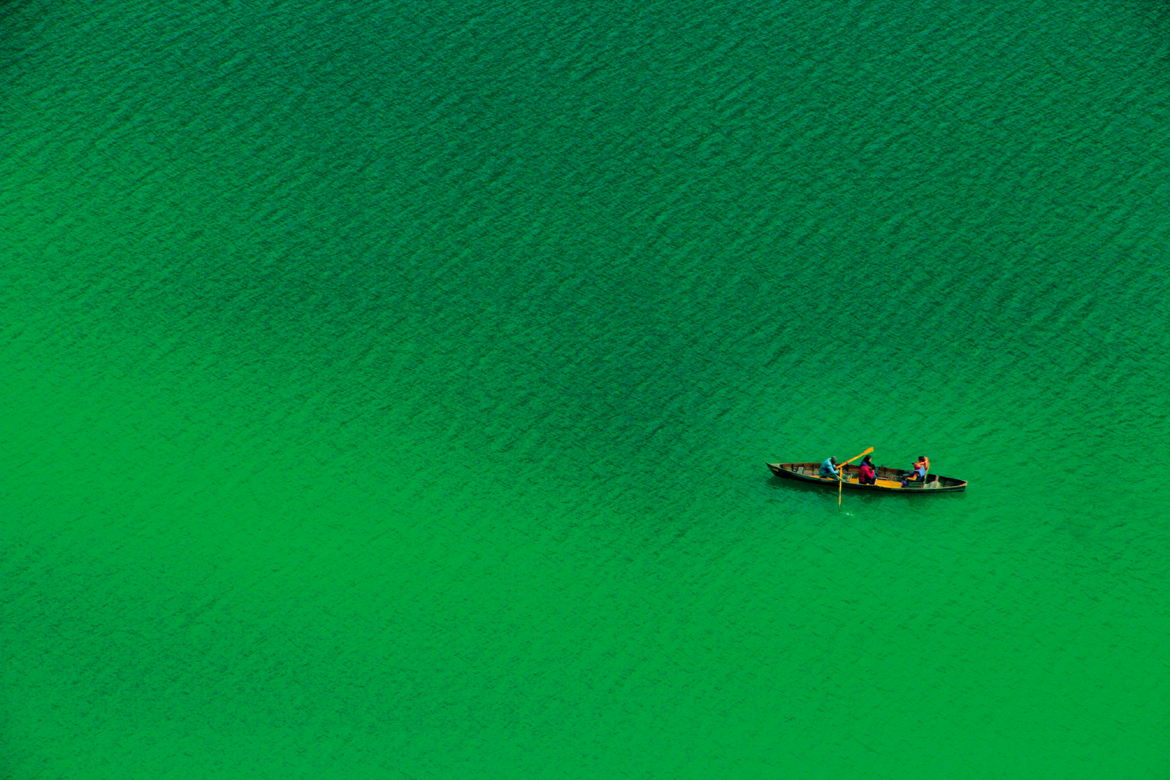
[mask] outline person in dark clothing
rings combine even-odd
[[[872,485],[876,484],[876,470],[871,460],[871,456],[866,455],[859,467],[859,484],[866,485]]]

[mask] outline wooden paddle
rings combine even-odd
[[[839,465],[842,466],[846,465],[874,451],[874,447],[870,447],[863,451],[862,453]]]
[[[870,453],[875,449],[871,446],[860,454],[843,463],[839,464],[839,474],[838,478],[839,484],[839,507],[841,506],[844,471],[844,466]]]

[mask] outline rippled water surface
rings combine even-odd
[[[0,613],[4,634],[0,776],[7,778],[322,777],[365,778],[1165,778],[1170,694],[1166,479],[1170,183],[1170,15],[1160,4],[744,3],[336,3],[72,5],[31,0],[1,10],[0,171]],[[772,479],[764,461],[846,459],[869,446],[891,467],[927,453],[936,472],[972,482],[961,496],[844,495]]]

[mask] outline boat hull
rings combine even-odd
[[[873,485],[863,485],[858,482],[858,466],[848,465],[841,469],[845,480],[840,483],[843,489],[877,492],[890,492],[907,494],[918,493],[926,494],[963,492],[967,485],[967,481],[928,473],[925,483],[910,483],[905,487],[901,487],[901,480],[907,471],[881,466],[877,468],[877,483]],[[769,468],[776,477],[824,485],[828,487],[837,488],[839,480],[832,478],[823,478],[819,476],[820,463],[767,463]]]

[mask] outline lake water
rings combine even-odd
[[[1170,210],[1170,14],[1161,4],[758,3],[465,2],[71,5],[29,0],[1,11],[0,298],[0,618],[4,629],[2,778],[1029,778],[1165,778],[1170,690],[1166,477]],[[903,468],[925,453],[934,472],[971,481],[961,495],[838,495],[771,477],[764,461],[845,460],[873,445],[875,462]]]

